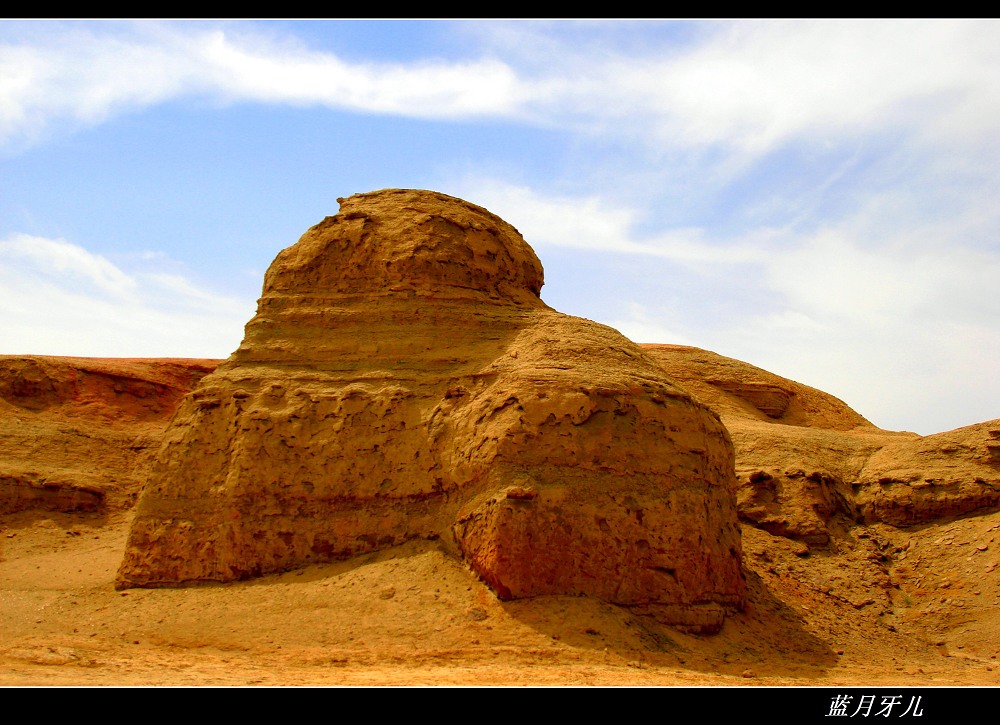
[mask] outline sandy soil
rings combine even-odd
[[[688,635],[617,607],[586,598],[550,597],[503,603],[461,563],[428,544],[400,547],[346,562],[312,567],[242,583],[194,588],[115,591],[112,582],[125,545],[131,511],[111,515],[22,512],[0,517],[0,686],[202,686],[339,685],[722,686],[994,686],[1000,684],[997,658],[1000,651],[1000,512],[907,530],[854,526],[826,550],[808,552],[803,545],[746,526],[743,535],[750,594],[747,610],[729,619],[718,635]]]

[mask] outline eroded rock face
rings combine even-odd
[[[673,345],[644,345],[644,349],[673,379],[722,416],[735,446],[740,518],[773,534],[823,546],[831,540],[831,526],[838,514],[852,522],[908,526],[1000,507],[1000,421],[995,420],[929,436],[881,430],[833,396],[736,360],[693,347]]]
[[[1000,506],[1000,461],[996,455],[996,446],[1000,439],[1000,421],[996,419],[929,436],[892,440],[868,459],[860,474],[855,498],[860,517],[864,520],[885,522],[898,526],[914,525]]]
[[[610,328],[553,311],[538,298],[544,276],[537,257],[513,227],[477,205],[428,191],[386,190],[342,199],[340,213],[321,222],[278,256],[266,274],[262,298],[239,349],[183,401],[154,462],[117,579],[119,587],[176,585],[199,581],[228,581],[369,552],[416,538],[437,539],[467,561],[502,598],[581,593],[648,610],[667,621],[708,632],[720,626],[725,609],[742,606],[744,591],[734,489],[732,444],[717,415],[682,391],[640,348]]]
[[[193,360],[136,360],[0,355],[0,515],[28,509],[47,511],[103,511],[132,506],[144,479],[149,449],[155,446],[180,400],[201,376],[214,368],[217,361]]]

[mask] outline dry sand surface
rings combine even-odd
[[[718,635],[689,635],[586,597],[546,597],[503,603],[461,563],[430,545],[404,546],[345,562],[315,566],[246,582],[190,588],[116,591],[113,586],[131,516],[23,512],[0,518],[0,685],[178,685],[311,685],[750,686],[754,685],[843,686],[994,686],[1000,683],[1000,588],[993,573],[1000,559],[1000,513],[991,513],[904,532],[880,525],[853,530],[854,552],[801,554],[801,545],[744,527],[750,598],[745,612],[729,618]],[[890,587],[852,595],[872,556],[885,556]]]

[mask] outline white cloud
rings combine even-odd
[[[109,357],[227,357],[239,344],[244,323],[253,315],[253,301],[225,297],[202,289],[177,274],[125,272],[108,259],[65,241],[16,234],[0,241],[0,334],[5,354],[38,354]]]
[[[603,323],[616,329],[631,340],[638,343],[662,343],[695,346],[699,346],[697,341],[682,334],[669,327],[663,316],[657,315],[641,304],[631,300],[626,306],[626,314],[621,317],[615,317]]]
[[[789,306],[841,324],[860,324],[872,329],[904,323],[916,327],[939,323],[973,323],[1000,326],[1000,246],[982,244],[979,238],[988,229],[996,230],[996,212],[984,219],[980,204],[973,204],[966,214],[959,213],[942,221],[933,221],[896,209],[884,210],[878,196],[850,216],[828,223],[816,231],[793,236],[765,263],[769,287],[785,295]]]
[[[14,234],[5,240],[0,240],[0,259],[4,259],[4,265],[10,275],[16,269],[29,269],[39,275],[51,278],[58,277],[91,286],[111,299],[127,302],[134,294],[136,285],[134,280],[105,258],[91,254],[82,248],[63,241],[22,234]]]
[[[494,35],[494,42],[528,80],[547,86],[547,93],[537,99],[557,118],[565,114],[588,119],[602,133],[617,125],[655,135],[657,144],[677,148],[719,144],[755,157],[797,138],[841,140],[846,136],[901,129],[949,142],[974,136],[979,140],[991,136],[1000,118],[1000,90],[996,82],[996,69],[1000,63],[1000,22],[976,20],[784,20],[688,22],[697,32],[684,40],[670,39],[667,27],[660,25],[665,41],[615,45],[578,42],[568,26],[507,24],[502,32],[492,32],[490,23],[479,29],[485,40]],[[641,36],[642,28],[629,30]]]
[[[995,79],[1000,61],[1000,22],[949,20],[764,20],[701,22],[684,42],[671,37],[669,24],[647,24],[662,31],[664,40],[630,44],[602,42],[594,31],[583,44],[568,31],[576,28],[643,33],[642,25],[499,22],[472,25],[483,43],[477,59],[426,59],[413,62],[349,62],[330,52],[312,50],[296,39],[250,23],[138,22],[119,24],[46,23],[12,24],[0,45],[0,140],[30,136],[59,119],[93,124],[119,112],[195,93],[227,101],[324,105],[337,109],[441,119],[498,116],[563,128],[571,126],[619,136],[645,137],[658,147],[680,149],[718,145],[751,159],[798,138],[837,140],[860,134],[901,130],[935,143],[979,143],[991,137],[1000,119],[1000,88]]]
[[[349,63],[330,53],[309,50],[293,40],[267,37],[246,24],[226,24],[223,29],[195,22],[163,24],[148,22],[96,26],[42,22],[20,39],[0,41],[0,142],[22,139],[34,140],[55,121],[94,124],[120,112],[190,95],[202,95],[228,102],[241,101],[302,105],[313,104],[349,110],[442,119],[507,114],[519,103],[517,79],[509,68],[497,60],[451,61],[428,60],[412,64],[388,63]]]
[[[698,264],[737,264],[761,259],[764,254],[760,242],[769,235],[766,229],[759,232],[756,239],[724,243],[711,243],[706,240],[704,230],[697,228],[676,228],[649,235],[640,235],[636,231],[642,216],[641,209],[622,205],[612,198],[594,194],[586,196],[555,196],[530,187],[511,184],[498,179],[479,177],[467,177],[454,184],[456,193],[481,205],[513,224],[531,245],[543,248],[549,245],[589,251],[657,256],[683,263]]]
[[[242,37],[215,29],[194,41],[194,55],[201,62],[218,91],[235,99],[297,104],[314,103],[355,110],[433,118],[464,117],[506,113],[514,102],[516,80],[512,71],[496,60],[465,62],[424,61],[408,65],[384,63],[348,63],[331,54],[273,44],[260,38]]]

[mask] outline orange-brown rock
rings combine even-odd
[[[918,524],[1000,506],[1000,458],[997,454],[1000,441],[1000,420],[992,420],[933,435],[892,439],[870,457],[860,473],[855,498],[859,519],[867,521],[881,521],[898,526]]]
[[[95,511],[132,504],[144,479],[145,452],[156,444],[178,403],[200,377],[215,367],[216,361],[188,360],[139,360],[0,355],[0,514],[29,509],[68,511]]]
[[[119,587],[176,585],[202,581],[228,581],[356,555],[416,539],[434,539],[468,563],[503,599],[555,594],[589,595],[650,611],[666,621],[708,631],[720,625],[725,608],[740,607],[744,594],[734,490],[732,445],[719,417],[678,387],[643,350],[610,328],[551,310],[539,298],[543,277],[540,262],[516,229],[482,208],[449,196],[428,191],[387,190],[341,199],[341,211],[307,231],[298,243],[280,253],[267,273],[259,305],[239,349],[184,400],[164,438],[143,492],[118,579]]]
[[[883,522],[898,526],[918,524],[1000,506],[1000,419],[930,436],[881,430],[833,396],[733,359],[693,347],[670,345],[646,345],[642,346],[670,376],[720,415],[731,435],[735,447],[740,518],[775,534],[803,540],[811,544],[826,544],[830,539],[832,519],[839,513],[852,522]]]

